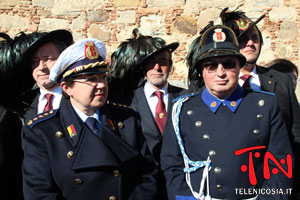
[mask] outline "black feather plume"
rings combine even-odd
[[[28,34],[21,32],[14,39],[8,38],[1,41],[0,50],[0,90],[2,94],[0,99],[0,103],[6,108],[20,115],[21,116],[23,114],[25,106],[22,100],[22,95],[27,91],[31,89],[35,81],[32,76],[32,71],[30,66],[27,66],[20,62],[22,56],[26,49],[44,33],[38,33],[36,32]]]
[[[166,44],[162,38],[142,35],[137,28],[132,31],[132,38],[130,38],[120,44],[115,52],[112,53],[111,58],[111,71],[112,79],[109,85],[109,98],[114,100],[116,99],[120,102],[125,96],[131,98],[133,91],[138,87],[140,82],[144,80],[145,69],[141,66],[137,65],[145,56]],[[126,103],[125,101],[121,103]]]

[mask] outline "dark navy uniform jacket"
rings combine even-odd
[[[144,199],[155,199],[156,193],[156,188],[155,175],[157,172],[141,131],[140,124],[137,113],[127,107],[114,104],[106,104],[100,109],[101,121],[101,130],[100,137],[96,136],[82,121],[75,112],[69,100],[60,109],[40,114],[27,123],[29,124],[23,128],[24,139],[27,144],[24,151],[23,172],[23,185],[24,195],[26,200],[60,199],[81,200],[103,200],[108,199],[112,200],[129,199],[135,200]]]
[[[271,174],[271,179],[264,179],[264,157],[266,152],[270,152],[275,158],[278,161],[285,159],[285,164],[280,164],[287,172],[287,154],[292,156],[292,152],[286,127],[282,115],[279,110],[275,96],[263,92],[245,91],[238,86],[234,93],[223,102],[211,95],[206,89],[201,93],[190,97],[190,99],[183,103],[179,122],[180,132],[186,153],[192,161],[206,161],[209,155],[211,160],[209,175],[209,189],[211,197],[221,199],[245,199],[254,197],[257,195],[243,192],[242,193],[236,192],[236,189],[241,189],[250,190],[254,188],[275,189],[279,188],[286,192],[285,188],[291,188],[292,178],[288,178],[280,169],[277,175]],[[194,199],[192,194],[186,182],[184,171],[183,173],[184,164],[171,120],[168,120],[164,135],[161,156],[161,165],[166,178],[169,199]],[[265,146],[265,148],[252,151],[253,164],[257,181],[255,185],[250,184],[249,171],[250,170],[249,151],[240,155],[235,155],[235,151],[250,147],[256,147],[258,146]],[[199,192],[200,182],[202,178],[203,168],[201,168],[195,172],[191,173],[191,181],[194,191]],[[287,195],[258,195],[259,199],[287,199]],[[271,160],[269,160],[270,171],[274,168],[280,168]]]

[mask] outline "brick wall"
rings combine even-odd
[[[174,53],[174,71],[170,78],[171,82],[180,86],[186,87],[187,83],[187,68],[184,61],[188,48],[193,39],[197,37],[201,29],[206,25],[208,21],[217,17],[222,8],[229,7],[233,10],[236,6],[241,5],[241,9],[246,12],[248,16],[254,20],[264,13],[267,15],[258,25],[262,31],[264,39],[264,44],[262,52],[258,62],[263,65],[275,58],[288,58],[300,67],[300,57],[298,56],[300,49],[300,35],[298,30],[300,26],[300,0],[173,0],[169,1],[153,0],[0,0],[0,31],[6,32],[13,37],[16,34],[21,31],[29,32],[38,31],[49,31],[62,28],[71,31],[76,41],[85,37],[93,37],[101,40],[105,42],[107,46],[108,58],[120,43],[131,36],[132,29],[136,27],[144,34],[163,37],[168,43],[176,41],[180,41],[180,46]],[[300,86],[297,86],[297,93],[300,98]]]

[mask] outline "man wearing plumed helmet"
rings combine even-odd
[[[245,199],[249,200],[264,199],[288,199],[288,195],[280,193],[270,196],[252,192],[255,188],[264,191],[270,189],[280,189],[284,190],[291,187],[292,179],[292,163],[284,164],[283,168],[291,174],[287,176],[280,172],[269,179],[265,179],[264,174],[265,163],[264,156],[270,151],[276,159],[292,159],[292,153],[286,128],[273,93],[259,92],[241,88],[238,83],[239,71],[246,61],[245,57],[240,53],[236,36],[231,29],[223,25],[215,25],[211,24],[193,44],[198,47],[198,56],[193,64],[202,76],[205,84],[203,91],[184,95],[174,100],[174,104],[169,116],[164,133],[161,156],[161,166],[167,181],[168,199],[173,200],[189,200],[196,199],[200,200],[223,199]],[[241,154],[239,150],[259,145],[256,156],[252,163],[248,152]],[[246,194],[237,192],[241,188],[251,192]],[[270,168],[276,168],[275,163],[269,162]],[[253,181],[253,173],[257,174]],[[249,163],[249,168],[244,165]]]

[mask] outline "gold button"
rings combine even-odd
[[[61,132],[59,131],[57,133],[56,131],[56,136],[57,138],[61,138],[65,135]]]
[[[216,174],[220,174],[221,172],[221,168],[217,167],[214,169],[214,171]]]
[[[118,199],[114,196],[109,197],[109,200],[116,200]]]
[[[33,123],[32,119],[31,121],[30,119],[27,124],[29,126]]]
[[[187,113],[187,115],[192,115],[193,113],[193,111],[192,110],[188,110]]]
[[[196,121],[195,124],[196,127],[201,127],[202,123],[201,121]]]
[[[272,84],[272,81],[270,80],[267,82],[270,84]]]
[[[75,183],[79,185],[83,183],[84,182],[80,179],[76,178],[75,181]]]
[[[214,150],[210,150],[209,152],[209,156],[211,156],[211,157],[216,155],[216,152]]]
[[[209,140],[210,138],[211,137],[207,134],[204,134],[203,137],[204,140]]]
[[[264,102],[265,104],[264,100],[260,100],[258,103],[259,106],[264,106]]]
[[[221,191],[223,189],[222,185],[217,185],[216,187],[218,191]]]
[[[121,122],[118,122],[118,126],[121,130],[124,126],[125,125]]]
[[[114,178],[115,177],[119,177],[120,175],[120,171],[118,170],[114,170],[113,173]]]
[[[74,155],[73,151],[69,151],[67,154],[67,156],[69,159]]]
[[[260,134],[260,130],[256,129],[252,132],[256,135],[259,135]]]
[[[257,119],[261,120],[263,117],[263,115],[262,114],[258,114],[257,117]]]

